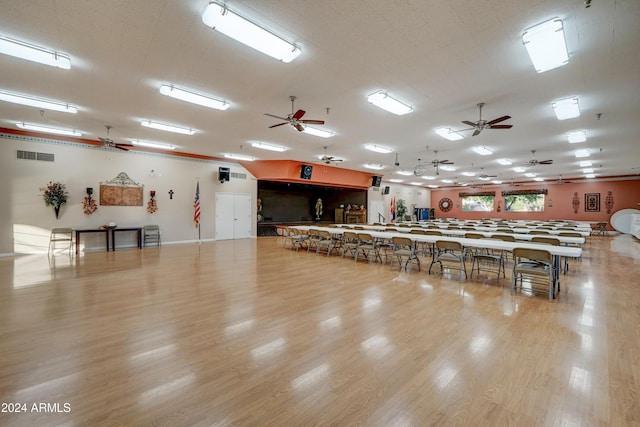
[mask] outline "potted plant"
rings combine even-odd
[[[45,188],[41,188],[40,190],[43,191],[43,198],[45,202],[46,206],[53,206],[56,217],[58,219],[60,207],[65,204],[66,204],[68,195],[65,184],[58,182],[49,182]]]
[[[400,221],[404,221],[405,219],[404,217],[407,212],[407,208],[403,199],[398,199],[396,206],[396,211],[397,219]]]

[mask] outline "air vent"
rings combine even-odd
[[[54,162],[54,154],[50,153],[45,153],[33,152],[29,151],[17,150],[17,159],[36,160],[43,161]]]
[[[380,190],[380,188],[378,187],[372,187],[372,190],[375,192],[379,192]]]
[[[230,174],[231,178],[244,179],[248,178],[246,177],[248,176],[244,173],[231,172]]]

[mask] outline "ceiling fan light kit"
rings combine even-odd
[[[564,65],[569,62],[569,58],[563,28],[563,21],[557,18],[555,18],[537,25],[526,30],[522,36],[522,41],[533,64],[536,72],[541,73]]]
[[[0,90],[0,101],[4,101],[47,110],[52,110],[74,114],[77,114],[77,108],[74,106],[64,102],[48,100],[21,94],[8,92]]]
[[[294,44],[287,41],[248,19],[231,10],[224,4],[216,2],[211,2],[206,8],[202,16],[202,20],[205,25],[230,37],[254,49],[285,63],[289,63],[299,56],[301,52],[300,48]]]
[[[167,85],[165,84],[160,86],[160,93],[167,96],[184,101],[206,107],[220,110],[224,110],[228,109],[230,105],[228,102],[204,95],[185,89],[178,88],[172,85]]]
[[[367,101],[372,104],[380,108],[397,115],[404,115],[412,112],[414,108],[392,97],[382,90],[376,92],[367,96]]]
[[[21,129],[47,133],[69,136],[78,137],[82,136],[82,132],[78,131],[74,129],[67,129],[44,126],[22,122],[17,122],[16,126]]]
[[[144,120],[140,122],[142,126],[159,130],[188,135],[194,135],[196,130],[161,123],[149,120]]]
[[[0,35],[0,53],[42,64],[63,69],[71,69],[71,61],[69,56],[63,53],[54,50],[6,37]]]
[[[572,97],[555,101],[552,104],[552,108],[558,120],[565,120],[573,118],[579,117],[581,113],[579,108],[578,97]]]

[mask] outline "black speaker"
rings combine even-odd
[[[225,181],[229,181],[230,179],[230,168],[224,167],[219,167],[219,180],[222,184]]]
[[[310,165],[304,165],[304,163],[301,167],[300,178],[304,179],[309,180],[311,179],[313,167]]]
[[[384,189],[383,194],[388,195],[390,192],[390,186],[385,186]]]
[[[372,179],[372,183],[373,187],[380,187],[382,178],[381,176],[373,176]]]

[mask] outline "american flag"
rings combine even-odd
[[[194,205],[194,217],[195,227],[197,228],[199,227],[200,219],[200,211],[199,190],[199,182],[197,182]]]

